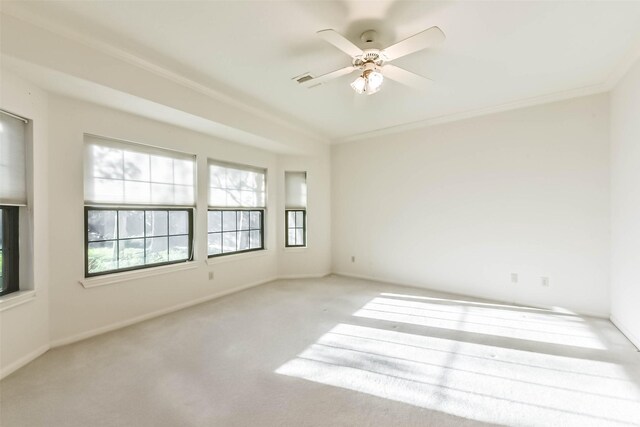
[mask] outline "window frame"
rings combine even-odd
[[[265,250],[265,231],[264,226],[265,222],[266,208],[244,207],[227,207],[223,208],[217,207],[209,207],[207,211],[207,258],[216,258],[229,255],[234,255]],[[223,228],[218,232],[209,232],[209,226],[208,213],[214,211],[218,211],[222,212],[227,211],[231,211],[236,212],[236,227],[235,232],[237,233],[241,231],[255,231],[255,229],[243,230],[239,230],[238,227],[237,212],[243,211],[250,212],[260,212],[261,214],[260,228],[261,244],[260,248],[252,248],[243,250],[239,250],[231,252],[221,252],[217,254],[209,254],[208,249],[208,238],[210,234],[218,233],[222,235],[224,232]],[[223,224],[223,219],[221,219],[221,220]]]
[[[7,295],[20,290],[20,206],[0,205],[0,210],[2,210],[2,220],[0,224],[2,228],[2,270],[0,274],[3,278],[3,287],[5,278],[9,276],[9,281],[4,290],[0,287],[0,296]],[[10,257],[5,258],[6,251],[11,251]],[[5,273],[9,270],[9,274]]]
[[[302,208],[285,208],[285,248],[298,248],[307,247],[307,214],[306,209]],[[289,212],[302,212],[303,216],[303,227],[289,227]],[[303,233],[303,244],[289,244],[289,229],[297,230],[298,229],[302,229]]]
[[[194,214],[195,208],[191,207],[163,207],[155,206],[151,207],[139,206],[125,206],[121,205],[113,206],[102,206],[84,205],[84,262],[85,278],[88,278],[112,274],[145,269],[168,265],[190,262],[194,260]],[[140,211],[144,212],[151,211],[185,211],[188,215],[188,258],[186,259],[147,264],[97,272],[89,273],[89,243],[100,242],[96,241],[89,242],[89,232],[88,215],[90,210],[117,211]],[[129,238],[120,239],[117,235],[115,239],[106,239],[100,241],[115,241],[117,245],[117,249],[119,254],[119,243],[121,240],[146,239],[146,222],[145,224],[143,237]],[[119,223],[119,217],[115,220]],[[168,233],[167,238],[172,237]],[[185,234],[175,235],[176,236],[182,236]],[[156,236],[160,238],[166,236]]]

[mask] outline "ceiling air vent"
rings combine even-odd
[[[293,78],[293,80],[298,81],[296,82],[300,84],[313,79],[313,78],[309,73],[305,73],[305,74]]]

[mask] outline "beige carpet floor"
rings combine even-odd
[[[640,425],[640,354],[609,321],[575,315],[569,312],[522,307],[367,281],[333,276],[322,279],[278,281],[51,351],[0,382],[0,426],[473,426],[477,425],[602,426]]]

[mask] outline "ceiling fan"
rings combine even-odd
[[[385,77],[413,88],[423,90],[429,86],[432,80],[388,63],[396,59],[430,47],[434,47],[444,41],[445,36],[440,28],[434,26],[399,42],[384,49],[372,48],[361,49],[339,33],[332,29],[321,30],[317,32],[319,36],[348,55],[352,58],[352,65],[316,77],[306,74],[296,79],[300,85],[309,88],[314,87],[333,79],[359,70],[359,75],[350,86],[359,94],[373,94],[379,91]],[[376,32],[371,29],[361,34],[361,39],[364,43],[375,46]]]

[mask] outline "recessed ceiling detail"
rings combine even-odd
[[[520,2],[490,1],[399,1],[393,0],[345,1],[139,2],[18,1],[2,0],[2,12],[48,28],[62,28],[103,45],[116,48],[157,67],[225,95],[240,103],[267,111],[324,138],[340,141],[389,129],[401,129],[408,124],[433,123],[526,104],[534,99],[553,100],[601,90],[632,53],[640,50],[640,1],[538,1]],[[351,62],[345,63],[344,53],[315,36],[314,29],[332,28],[364,53],[371,39],[379,50],[435,25],[446,32],[446,42],[435,49],[426,49],[394,60],[392,64],[435,81],[426,93],[397,83],[382,64],[383,88],[374,96],[360,96],[349,88],[355,76],[342,75],[312,90],[303,90],[288,78],[306,72],[319,73],[355,65]]]

